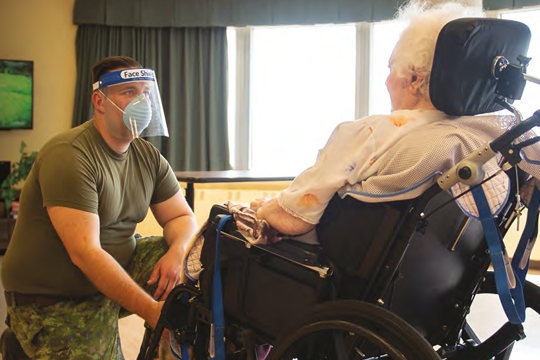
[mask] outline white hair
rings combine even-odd
[[[406,25],[393,51],[390,61],[390,65],[400,77],[417,76],[422,80],[420,87],[421,96],[429,100],[429,81],[437,38],[442,28],[449,22],[458,18],[475,17],[483,17],[484,13],[480,7],[467,6],[462,3],[445,1],[439,2],[420,0],[411,0],[402,6],[396,15],[396,19],[404,21]]]

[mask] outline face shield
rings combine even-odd
[[[169,136],[159,91],[154,71],[150,69],[142,68],[131,68],[122,70],[106,73],[100,77],[99,81],[93,84],[93,91],[99,91],[115,106],[123,113],[123,117],[124,123],[133,135],[133,138],[155,136]],[[119,96],[131,100],[123,110],[103,92],[103,88],[108,88]]]

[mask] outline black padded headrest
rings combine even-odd
[[[501,106],[494,102],[497,81],[492,75],[493,59],[500,55],[505,57],[512,64],[519,65],[517,59],[518,55],[526,56],[531,36],[530,30],[525,24],[510,20],[479,18],[463,18],[451,22],[445,25],[441,31],[438,38],[435,51],[430,81],[430,98],[436,108],[448,114],[457,116],[482,114],[502,110]]]

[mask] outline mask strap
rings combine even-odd
[[[124,114],[125,114],[125,111],[124,111],[117,106],[110,98],[101,91],[101,89],[98,89],[99,92],[120,111]]]
[[[132,136],[134,139],[139,137],[138,134],[137,125],[135,120],[133,120],[130,116],[129,120],[130,124],[130,128],[132,135]],[[126,112],[119,108],[119,106],[114,103],[110,98],[101,91],[101,89],[98,89],[99,92],[110,102],[120,111],[124,114],[126,114]],[[137,103],[141,101],[142,99],[137,102]]]

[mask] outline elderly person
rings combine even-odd
[[[399,19],[408,23],[394,49],[389,62],[390,73],[386,82],[392,105],[392,113],[388,115],[367,117],[356,121],[342,123],[336,128],[325,146],[319,153],[316,163],[298,176],[276,199],[257,199],[251,203],[251,208],[257,211],[257,218],[266,220],[273,228],[284,234],[295,235],[307,233],[318,224],[330,200],[337,194],[343,198],[348,195],[367,202],[380,202],[415,198],[435,182],[435,177],[431,175],[448,169],[479,146],[497,136],[487,124],[493,121],[510,122],[511,117],[486,117],[484,126],[481,121],[452,117],[436,109],[430,100],[429,91],[430,74],[437,38],[443,26],[454,19],[466,17],[478,17],[482,11],[457,3],[431,4],[413,1],[401,8],[398,14]],[[430,157],[433,150],[442,153],[440,163],[435,163]],[[504,188],[508,181],[501,176],[497,183]],[[491,161],[488,168],[496,169],[496,161]],[[478,129],[470,130],[470,124],[478,124]]]

